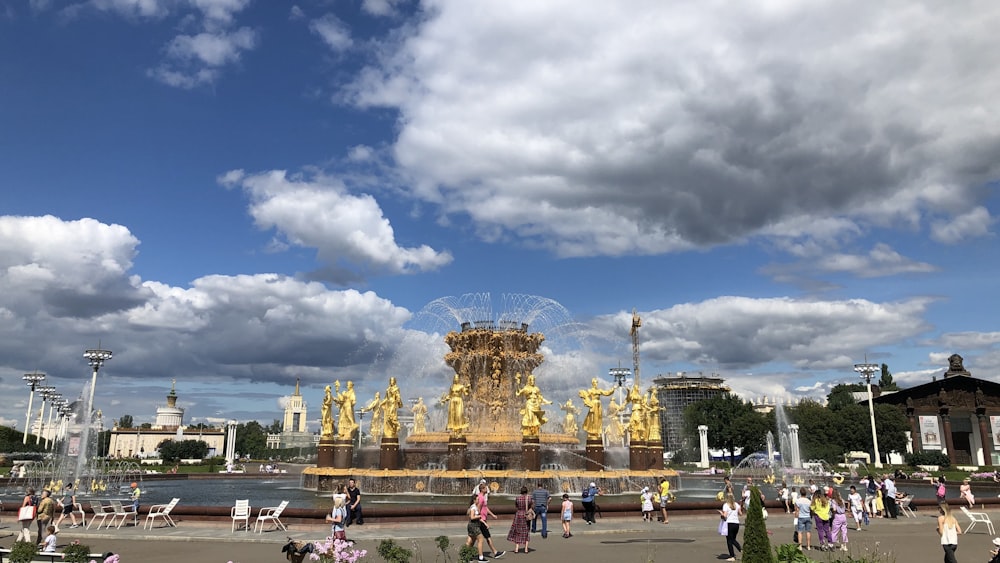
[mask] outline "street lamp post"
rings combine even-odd
[[[45,380],[46,374],[37,372],[37,371],[28,374],[24,374],[22,378],[30,388],[29,402],[27,408],[25,428],[23,434],[23,444],[27,444],[27,439],[30,428],[30,421],[33,398],[37,385]]]
[[[103,366],[104,362],[112,358],[112,351],[98,348],[85,350],[83,356],[88,360],[88,364],[92,367],[92,378],[87,407],[85,424],[89,426],[92,421],[92,416],[97,376],[100,368]]]
[[[356,413],[358,417],[358,445],[359,451],[362,447],[363,425],[363,420],[365,412],[363,409],[358,409]]]
[[[41,440],[41,435],[43,432],[43,423],[46,404],[48,403],[49,398],[55,391],[55,386],[45,386],[37,388],[42,398],[42,405],[39,413],[38,424],[38,432],[36,435],[36,445],[40,444]]]
[[[53,412],[58,408],[62,395],[56,392],[53,387],[53,390],[46,398],[50,404],[49,413],[44,432],[46,436],[45,439],[45,448],[50,449],[51,442],[54,442],[54,437],[52,434],[52,420]]]
[[[624,385],[628,378],[632,375],[632,371],[628,368],[624,368],[620,367],[609,369],[609,376],[613,378],[617,385],[617,398],[619,402],[618,412],[617,414],[619,425],[624,425],[624,416],[625,418],[623,399]],[[622,436],[622,446],[624,443],[624,436]]]
[[[882,468],[883,465],[881,461],[877,437],[873,404],[873,395],[871,381],[874,374],[882,370],[879,364],[866,363],[854,364],[854,369],[865,382],[867,386],[869,411],[875,458],[875,468]]]

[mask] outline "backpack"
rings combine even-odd
[[[30,505],[33,506],[37,507],[39,504],[39,497],[36,495],[31,495],[30,498]]]
[[[866,490],[868,494],[873,495],[875,494],[877,489],[875,484],[874,481],[870,480],[867,485],[867,486]]]
[[[937,496],[939,497],[943,497],[946,495],[946,491],[945,486],[943,483],[939,483],[938,487],[937,488]]]

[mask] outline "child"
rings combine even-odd
[[[563,494],[563,499],[561,507],[561,519],[564,532],[563,537],[566,538],[572,537],[570,527],[573,511],[573,504],[568,494]]]
[[[856,528],[859,532],[862,528],[862,524],[864,516],[864,507],[862,498],[853,484],[850,488],[850,493],[848,497],[851,512],[856,523]]]
[[[647,487],[644,487],[641,492],[641,510],[643,514],[643,521],[653,521],[652,512],[653,510],[652,495]]]
[[[44,545],[43,552],[48,553],[54,553],[56,550],[56,543],[57,539],[55,533],[55,528],[52,524],[46,528],[47,534],[44,540]]]

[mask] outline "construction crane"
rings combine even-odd
[[[630,333],[632,339],[633,357],[633,370],[634,384],[639,387],[640,384],[640,366],[639,343],[639,329],[642,324],[641,319],[634,308],[633,310],[632,323]]]

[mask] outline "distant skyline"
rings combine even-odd
[[[563,401],[614,366],[631,367],[631,310],[641,314],[642,383],[669,372],[717,374],[743,397],[821,398],[833,384],[859,381],[851,367],[865,360],[887,364],[901,386],[923,383],[947,370],[947,356],[959,352],[974,376],[1000,382],[997,215],[1000,204],[1000,112],[997,108],[1000,5],[983,1],[878,5],[857,1],[828,4],[628,1],[616,3],[368,0],[277,2],[246,0],[0,0],[0,393],[0,422],[23,430],[29,391],[20,376],[37,368],[68,398],[80,397],[91,376],[82,352],[100,343],[115,352],[98,381],[95,403],[108,417],[150,422],[174,380],[188,423],[280,419],[280,401],[300,378],[313,430],[324,385],[353,379],[361,402],[396,376],[405,398],[437,399],[449,380],[443,333],[460,327],[418,315],[437,298],[488,293],[494,310],[503,310],[505,296],[540,296],[560,304],[560,322],[542,319],[531,328],[546,332],[546,361],[536,373],[543,392]]]

